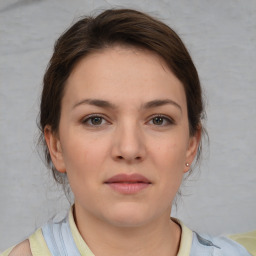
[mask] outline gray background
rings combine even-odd
[[[178,209],[173,212],[193,229],[213,234],[242,232],[256,229],[256,188],[255,160],[256,150],[256,6],[256,0],[239,1],[235,0],[196,1],[184,0],[179,1],[171,0],[147,0],[143,1],[99,0],[75,0],[71,1],[65,0],[1,0],[0,6],[0,151],[0,251],[25,238],[57,211],[68,208],[68,203],[58,187],[54,183],[38,155],[36,143],[38,133],[35,120],[37,116],[42,77],[48,61],[51,55],[54,42],[64,29],[80,16],[91,13],[93,9],[101,10],[116,6],[136,8],[160,18],[174,28],[185,42],[198,69],[207,100],[208,120],[206,124],[210,138],[210,145],[204,147],[206,153],[201,168],[183,187],[184,196],[178,201]]]

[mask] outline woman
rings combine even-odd
[[[179,220],[170,218],[172,203],[179,189],[184,174],[190,171],[194,159],[199,157],[201,139],[203,130],[202,119],[204,112],[200,83],[196,69],[183,43],[173,30],[164,24],[145,14],[132,10],[122,9],[120,10],[108,10],[94,18],[90,17],[82,19],[75,24],[60,37],[56,43],[54,52],[45,75],[41,103],[40,123],[46,159],[57,181],[65,185],[67,179],[74,195],[74,204],[66,218],[62,220],[51,220],[26,240],[15,247],[8,250],[2,255],[53,255],[157,255],[250,255],[245,247],[225,237],[210,238],[193,232]]]

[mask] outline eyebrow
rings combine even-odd
[[[80,101],[73,106],[73,108],[74,108],[80,105],[87,104],[92,105],[103,108],[109,108],[113,109],[117,108],[116,106],[108,101],[99,99],[85,99],[81,101]]]
[[[99,99],[84,99],[75,104],[73,107],[74,108],[80,105],[87,104],[92,105],[103,108],[116,109],[117,107],[116,105],[108,101]],[[176,107],[182,112],[182,109],[180,105],[174,101],[170,99],[156,99],[158,100],[154,100],[144,103],[141,108],[144,109],[148,109],[165,105],[170,104]]]
[[[174,101],[170,99],[162,99],[160,100],[155,100],[147,102],[144,104],[143,104],[142,108],[148,109],[150,108],[159,107],[165,105],[170,104],[178,108],[182,113],[182,109],[180,105]]]

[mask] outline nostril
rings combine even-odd
[[[117,156],[117,159],[121,160],[124,159],[126,159],[122,156]],[[141,160],[141,158],[142,157],[138,156],[133,159],[137,160]]]

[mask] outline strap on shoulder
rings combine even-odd
[[[59,221],[51,220],[42,228],[42,232],[47,245],[50,251],[53,256],[80,256],[80,254],[73,239],[67,215],[63,220]]]
[[[193,233],[193,239],[191,252],[190,256],[204,255],[205,256],[241,256],[241,255],[246,256],[251,256],[251,255],[243,246],[228,238],[223,236],[212,237],[205,235],[199,235],[198,233],[194,232]]]

